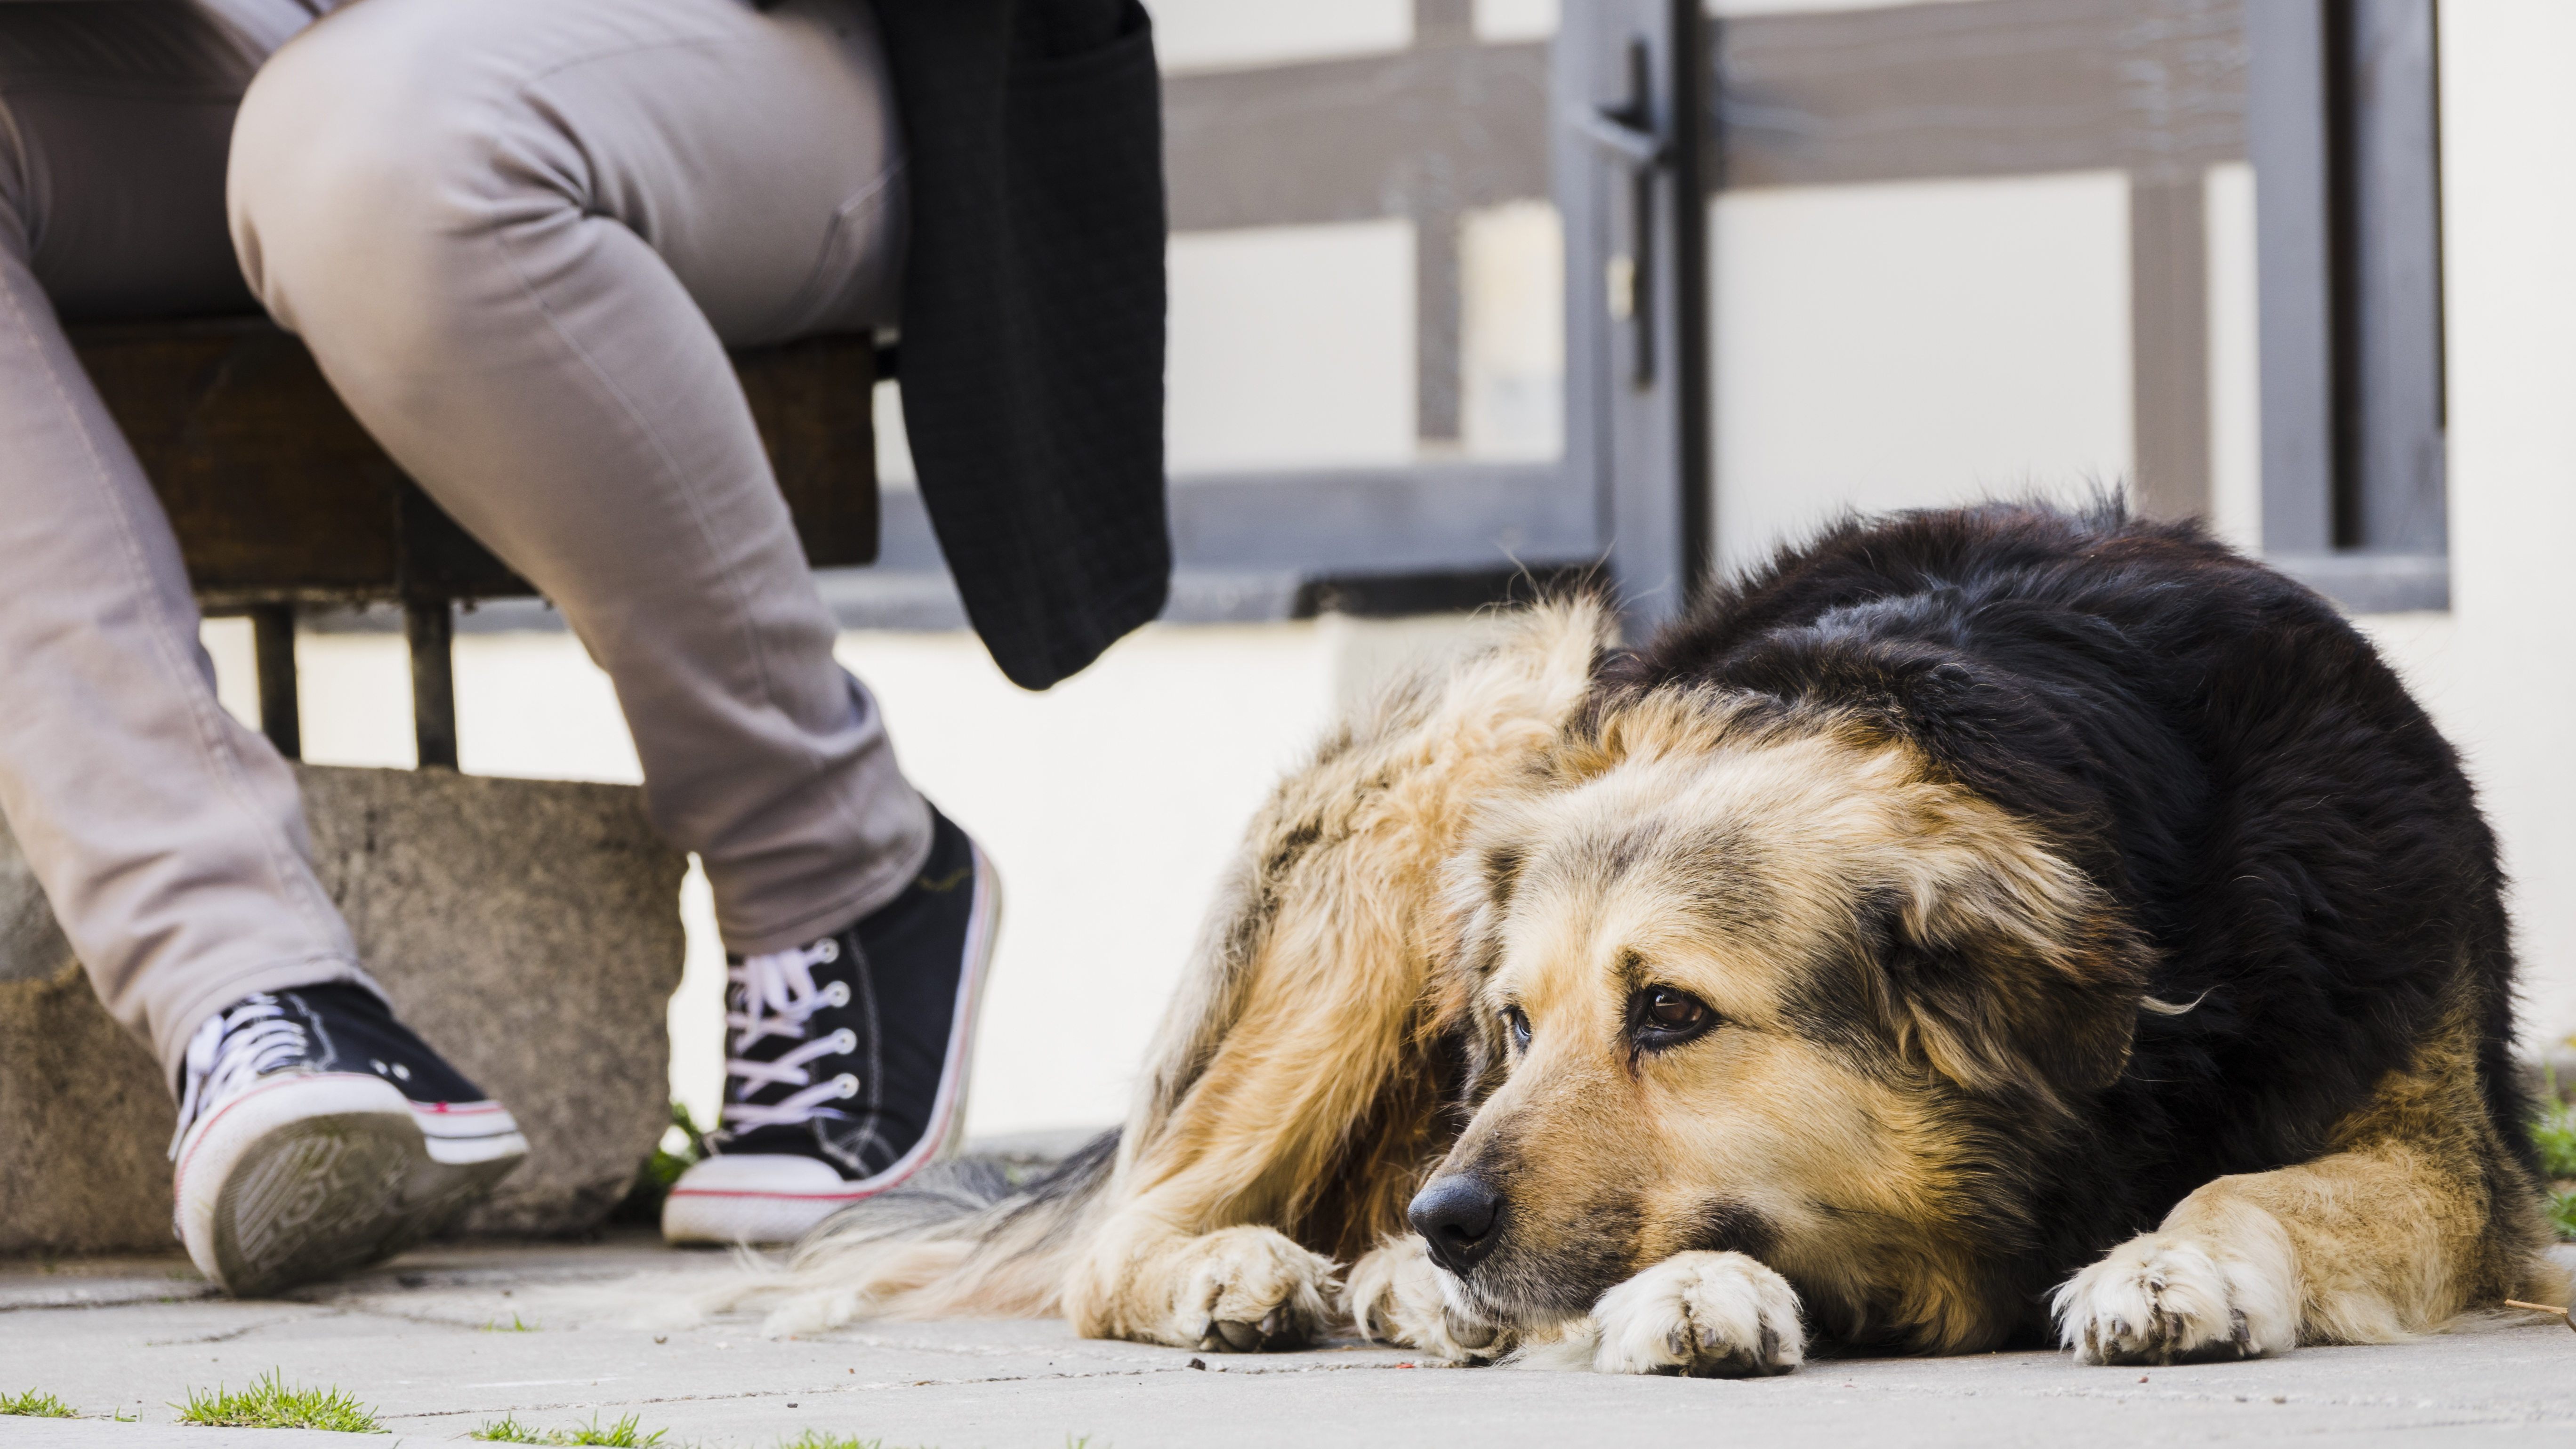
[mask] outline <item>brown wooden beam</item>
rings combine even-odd
[[[2118,169],[2173,176],[2244,156],[2246,102],[2243,0],[1964,0],[1958,3],[1744,17],[1718,22],[1718,98],[1725,160],[1713,184],[1731,188]]]
[[[2140,513],[2169,519],[2208,513],[2211,501],[2207,240],[2203,179],[2198,174],[2173,179],[2131,178],[2129,239],[2132,343],[2133,496]]]

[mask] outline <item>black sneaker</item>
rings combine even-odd
[[[666,1198],[661,1224],[672,1243],[791,1242],[842,1206],[886,1191],[953,1147],[960,1130],[974,1024],[1000,913],[998,879],[988,860],[960,828],[933,810],[933,847],[919,876],[888,904],[842,930],[798,948],[729,963],[727,1081],[720,1129],[709,1137],[710,1156],[685,1171]]]
[[[405,1028],[371,991],[348,982],[251,995],[205,1021],[191,1041],[180,1074],[181,1110],[172,1148],[177,1232],[205,1277],[238,1297],[262,1296],[390,1255],[427,1238],[520,1164],[529,1149],[511,1116]]]

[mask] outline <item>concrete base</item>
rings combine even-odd
[[[564,1233],[594,1227],[622,1195],[668,1122],[667,1000],[679,981],[685,945],[675,903],[686,860],[653,834],[634,787],[462,776],[450,772],[300,768],[320,878],[350,923],[363,959],[409,1024],[514,1112],[532,1143],[531,1160],[461,1224],[468,1233]],[[0,1164],[0,1252],[90,1253],[163,1248],[170,1242],[167,1144],[175,1111],[151,1054],[104,1015],[5,833],[0,830]]]

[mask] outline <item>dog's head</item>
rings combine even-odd
[[[1494,1322],[1534,1327],[1586,1312],[1605,1289],[1684,1249],[1741,1249],[1805,1284],[1842,1284],[1851,1303],[1868,1298],[1866,1258],[1933,1251],[1943,1226],[1991,1209],[1985,1134],[1997,1118],[2027,1118],[2033,1134],[2122,1071],[2142,990],[2143,950],[2103,893],[2028,826],[1943,775],[1897,733],[1849,716],[1791,711],[1765,699],[1660,694],[1619,701],[1559,750],[1547,775],[1487,812],[1449,868],[1442,1014],[1469,1043],[1471,1121],[1413,1205],[1413,1218],[1469,1310]]]

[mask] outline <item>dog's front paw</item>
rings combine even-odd
[[[1786,1373],[1802,1363],[1804,1342],[1797,1295],[1779,1274],[1741,1252],[1689,1251],[1671,1257],[1609,1290],[1593,1309],[1598,1336],[1592,1366],[1600,1372],[1680,1374],[1699,1377],[1742,1377]]]
[[[1176,1293],[1166,1342],[1221,1352],[1249,1352],[1301,1347],[1313,1341],[1326,1315],[1335,1264],[1275,1231],[1256,1227],[1236,1227],[1205,1234],[1181,1245],[1175,1267]]]
[[[2286,1351],[2295,1345],[2299,1314],[2298,1295],[2286,1242],[2224,1243],[2206,1240],[2201,1234],[2158,1232],[2134,1238],[2060,1288],[2053,1300],[2063,1342],[2082,1364],[2163,1364],[2247,1358]]]
[[[1452,1363],[1480,1362],[1502,1351],[1500,1330],[1462,1314],[1448,1303],[1439,1270],[1430,1262],[1423,1239],[1410,1236],[1381,1246],[1360,1258],[1350,1271],[1342,1300],[1343,1308],[1362,1336],[1417,1348]]]

